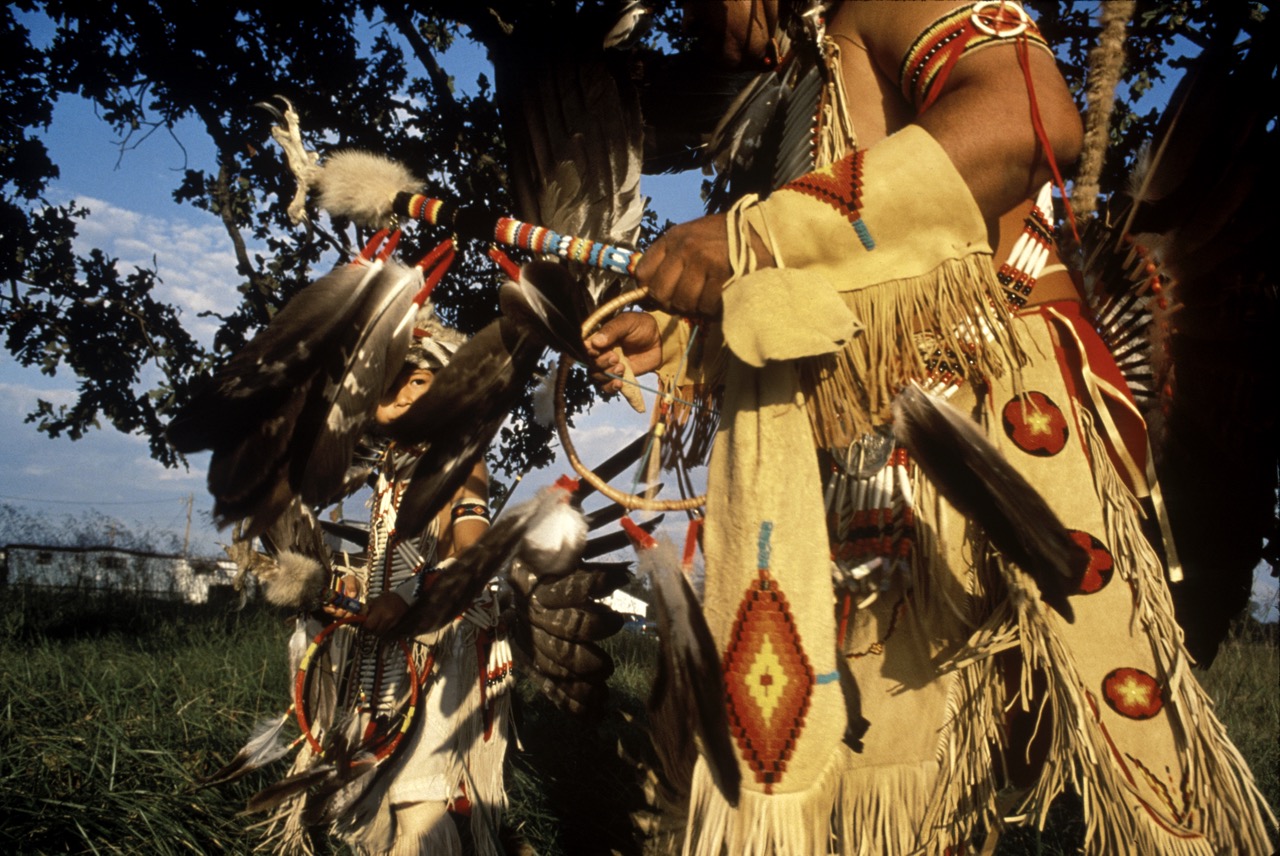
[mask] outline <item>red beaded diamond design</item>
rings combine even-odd
[[[787,599],[767,569],[769,523],[761,527],[761,564],[758,578],[746,591],[738,609],[725,652],[723,666],[726,688],[726,702],[730,729],[743,758],[767,794],[781,780],[804,724],[816,677],[803,648]]]

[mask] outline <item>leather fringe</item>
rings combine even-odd
[[[684,856],[719,856],[724,852],[739,856],[804,856],[830,852],[832,821],[845,802],[844,772],[848,767],[849,749],[839,746],[823,770],[805,791],[767,795],[747,788],[741,792],[737,807],[730,806],[715,785],[704,761],[700,756],[694,771],[691,789],[689,821],[683,852]]]
[[[909,381],[949,374],[972,381],[982,377],[1001,377],[1026,363],[1026,354],[1011,332],[1007,310],[995,296],[1000,293],[987,256],[975,254],[947,261],[925,276],[887,282],[841,294],[852,313],[864,326],[864,332],[835,353],[801,360],[801,378],[816,442],[822,448],[844,448],[859,436],[890,421],[890,405],[895,394]],[[903,330],[919,331],[912,337],[900,335]]]

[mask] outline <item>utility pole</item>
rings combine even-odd
[[[193,494],[189,494],[187,504],[186,521],[184,533],[183,548],[183,556],[188,558],[189,550],[189,540],[192,517],[193,501]]]

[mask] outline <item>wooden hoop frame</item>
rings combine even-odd
[[[566,380],[573,363],[573,359],[562,355],[559,362],[555,386],[555,414],[557,431],[568,460],[578,475],[603,495],[629,510],[664,511],[686,511],[698,508],[705,504],[706,494],[681,500],[659,500],[617,490],[609,485],[582,462],[570,438],[567,422],[565,395]],[[583,323],[581,332],[584,340],[591,335],[602,322],[618,310],[647,296],[646,289],[638,288],[624,293],[600,306]]]
[[[356,615],[345,619],[335,620],[320,631],[310,644],[301,661],[295,677],[294,694],[294,704],[295,714],[303,735],[317,756],[324,757],[325,753],[318,739],[312,732],[305,702],[305,690],[307,675],[312,661],[336,629],[342,626],[364,623],[365,615]],[[417,711],[420,692],[419,675],[410,646],[404,639],[397,639],[396,643],[405,655],[410,685],[410,701],[399,728],[392,738],[374,751],[374,763],[380,762],[394,752],[402,740]]]

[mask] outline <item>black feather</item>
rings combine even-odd
[[[625,548],[630,544],[629,538],[625,532],[620,529],[615,532],[589,539],[584,547],[583,556],[584,560],[594,559]],[[660,514],[637,525],[647,532],[652,532],[662,521],[665,515]]]
[[[556,609],[581,605],[593,598],[603,597],[627,584],[631,579],[627,562],[611,563],[583,564],[580,569],[558,578],[535,580],[524,593],[535,597],[541,605],[549,609]]]
[[[913,385],[904,389],[894,400],[894,435],[948,502],[984,529],[994,547],[1033,578],[1046,602],[1071,622],[1074,614],[1067,597],[1077,592],[1089,561],[1087,553],[1073,539],[1037,491],[1005,459],[972,422],[942,400]]]
[[[640,435],[606,460],[594,468],[594,472],[603,482],[607,483],[636,463],[640,458],[649,440],[648,433]],[[580,501],[588,497],[595,491],[595,487],[588,482],[582,480],[576,493]]]
[[[334,522],[336,521],[321,520],[320,525],[324,531],[351,543],[362,545],[368,543],[369,531],[367,526],[362,524],[356,524],[346,521]]]
[[[346,266],[302,290],[244,350],[238,352],[170,426],[171,435],[185,449],[212,448],[207,485],[215,500],[214,516],[219,525],[246,519],[245,538],[260,535],[300,492],[309,504],[324,505],[345,490],[348,466],[375,404],[386,385],[389,366],[399,367],[410,340],[414,296],[421,272],[397,264],[378,261]]]
[[[724,698],[724,683],[719,654],[693,590],[674,559],[674,550],[668,545],[638,550],[642,570],[647,570],[652,582],[660,645],[659,664],[648,702],[654,748],[670,781],[689,782],[696,748],[701,749],[715,784],[730,805],[737,805],[741,783],[741,773],[731,741]],[[698,739],[697,747],[691,742],[695,733]]]
[[[413,300],[422,283],[421,271],[390,263],[381,270],[352,321],[350,330],[326,356],[323,370],[324,384],[319,396],[314,396],[300,421],[292,456],[291,482],[308,504],[325,505],[340,489],[358,443],[383,392],[401,368],[412,339],[413,320],[419,308]]]
[[[262,789],[250,797],[242,814],[250,814],[272,810],[291,799],[304,793],[335,775],[337,770],[332,763],[323,763],[296,774],[284,778]]]
[[[212,451],[206,485],[215,501],[213,512],[214,520],[220,526],[251,517],[259,523],[245,529],[244,537],[250,539],[261,533],[288,506],[293,494],[288,482],[290,442],[313,385],[307,383],[293,390],[283,405],[268,417],[260,418],[236,445]]]
[[[535,593],[528,603],[528,618],[533,625],[554,636],[572,641],[599,641],[614,635],[622,629],[625,619],[621,614],[598,602],[589,600],[575,605],[562,605],[555,608],[549,608],[543,605],[539,596]]]
[[[583,363],[590,362],[583,342],[581,328],[584,318],[578,313],[574,296],[581,291],[581,286],[564,265],[555,262],[539,261],[523,265],[519,282],[507,281],[500,287],[499,297],[502,313],[518,323],[538,338],[546,345]]]
[[[578,679],[588,681],[603,681],[613,672],[614,664],[610,655],[599,646],[587,640],[570,640],[548,633],[537,626],[531,626],[529,634],[535,662],[540,672],[562,679]]]
[[[643,129],[639,103],[625,55],[605,56],[599,41],[580,40],[568,45],[562,35],[540,37],[536,29],[517,33],[516,43],[495,55],[496,91],[506,139],[516,216],[565,234],[587,236],[597,240],[632,247],[638,239],[645,200],[640,193],[641,157]],[[619,275],[593,270],[584,274],[588,286],[577,294],[580,309],[588,310],[620,285]]]
[[[329,350],[330,343],[347,329],[352,315],[383,264],[379,262],[342,266],[305,287],[276,313],[267,327],[227,361],[169,424],[167,431],[170,441],[183,453],[234,446],[247,427],[273,410],[280,395],[288,395],[315,372]]]

